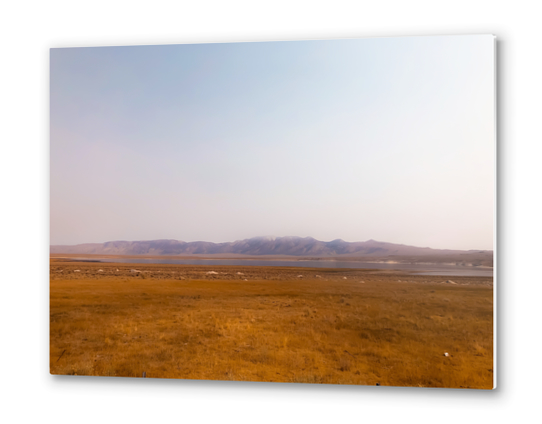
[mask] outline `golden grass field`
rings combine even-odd
[[[50,301],[50,370],[51,374],[140,377],[165,378],[401,386],[492,389],[493,385],[493,283],[489,277],[456,277],[416,276],[398,272],[368,270],[217,266],[119,264],[66,261],[51,258]],[[442,283],[450,279],[458,284]]]

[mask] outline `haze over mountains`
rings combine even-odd
[[[364,242],[348,242],[338,239],[328,242],[320,241],[310,237],[256,237],[227,243],[197,242],[187,242],[176,240],[118,241],[74,245],[70,246],[62,245],[50,246],[50,254],[91,254],[114,255],[214,255],[218,254],[229,255],[248,255],[253,256],[272,255],[328,257],[345,256],[367,256],[371,257],[402,256],[474,255],[481,254],[492,256],[492,251],[482,250],[446,250],[417,247],[369,240]]]

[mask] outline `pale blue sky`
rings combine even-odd
[[[287,235],[310,236],[326,241],[339,238],[349,241],[375,240],[438,248],[493,249],[494,119],[494,36],[478,35],[313,41],[51,49],[51,244],[71,244],[117,240],[173,239],[223,242],[263,235]]]

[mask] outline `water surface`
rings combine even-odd
[[[427,264],[376,263],[370,262],[346,261],[335,261],[301,260],[297,261],[277,260],[239,259],[170,259],[148,258],[116,258],[114,259],[99,259],[100,262],[135,263],[146,264],[169,264],[192,265],[212,265],[235,266],[266,266],[289,267],[332,268],[398,270],[411,272],[416,275],[470,276],[475,277],[493,277],[493,268],[453,265]],[[76,258],[80,260],[90,260],[86,258]]]

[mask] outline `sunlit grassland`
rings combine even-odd
[[[50,368],[52,374],[141,377],[144,371],[147,377],[195,379],[347,384],[471,388],[493,388],[493,289],[489,286],[406,283],[397,283],[397,277],[382,276],[364,278],[365,282],[345,280],[326,281],[322,278],[307,280],[253,280],[249,281],[156,279],[136,277],[84,279],[53,279],[50,288]]]

